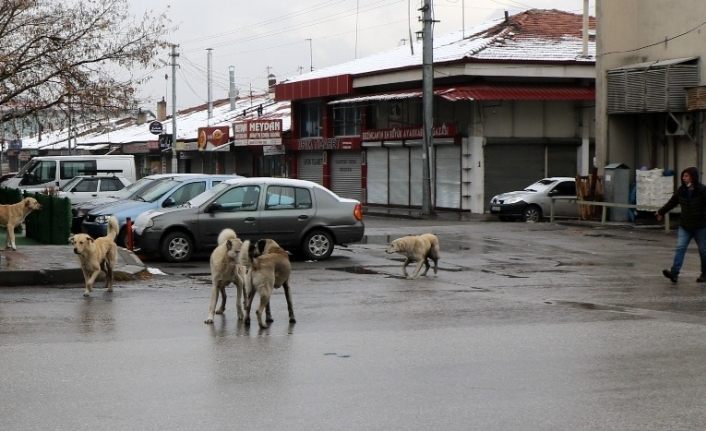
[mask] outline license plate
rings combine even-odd
[[[500,206],[491,206],[491,211],[495,211],[499,212],[500,210]]]

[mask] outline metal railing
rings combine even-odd
[[[552,197],[550,204],[550,222],[554,222],[555,215],[554,214],[554,202],[557,200],[565,201],[571,203],[576,203],[580,205],[598,206],[602,207],[601,224],[606,224],[607,212],[608,208],[619,208],[636,209],[639,207],[635,204],[630,204],[594,201],[585,201],[577,198],[565,197]],[[670,231],[670,215],[668,213],[664,215],[664,224],[665,232]],[[640,210],[655,212],[660,208],[657,207],[647,207],[641,206]]]

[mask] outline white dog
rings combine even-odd
[[[7,242],[6,246],[8,250],[16,250],[15,238],[15,234],[14,230],[16,226],[20,225],[31,212],[35,210],[40,210],[43,208],[36,199],[31,197],[27,197],[18,203],[9,205],[0,205],[0,226],[5,226],[7,230]]]
[[[242,307],[243,297],[243,291],[245,283],[245,269],[238,261],[239,253],[243,244],[232,229],[226,228],[221,231],[218,237],[218,245],[213,251],[210,257],[210,265],[212,281],[211,299],[210,300],[208,316],[204,323],[209,324],[213,324],[214,314],[221,314],[225,311],[226,297],[226,293],[225,288],[232,282],[236,288],[236,307],[238,319],[243,321],[243,311]],[[219,293],[221,297],[221,303],[220,308],[216,309]]]
[[[405,236],[392,241],[386,250],[387,254],[398,253],[404,256],[405,260],[403,264],[403,273],[406,278],[411,279],[417,278],[421,269],[423,263],[425,266],[425,272],[421,275],[425,276],[430,268],[429,259],[433,260],[434,264],[434,273],[437,274],[440,247],[438,237],[430,233],[413,236]],[[414,274],[410,277],[406,269],[407,265],[411,262],[418,262]]]
[[[101,271],[105,272],[106,280],[106,287],[108,292],[112,292],[113,278],[113,271],[117,263],[117,247],[115,239],[119,231],[119,227],[117,219],[111,216],[108,223],[108,231],[106,236],[95,239],[86,234],[78,234],[71,236],[70,241],[74,249],[74,253],[78,255],[85,281],[85,288],[83,296],[88,297],[92,290],[95,281]]]

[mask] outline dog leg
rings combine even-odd
[[[434,274],[436,275],[438,271],[438,258],[434,257],[432,257],[432,259],[434,263]]]
[[[259,306],[256,312],[257,317],[260,328],[265,329],[269,326],[265,323],[263,323],[262,316],[263,313],[269,304],[270,295],[269,293],[273,289],[263,289],[260,295],[260,301]],[[269,290],[269,292],[265,291]]]
[[[425,268],[424,272],[420,275],[425,276],[430,268],[430,265],[427,258],[424,258],[423,262],[425,266]]]
[[[425,262],[424,258],[417,263],[414,273],[411,278],[411,279],[415,279],[418,277],[422,266]]]
[[[240,322],[244,319],[242,306],[241,305],[243,301],[243,288],[242,283],[239,281],[235,283],[236,291],[236,307],[237,317]]]
[[[85,289],[83,296],[88,297],[92,291],[94,282],[100,273],[100,269],[96,269],[87,277],[86,276]],[[84,273],[85,277],[86,273]]]
[[[107,292],[112,292],[113,290],[113,282],[114,274],[112,266],[108,264],[105,265],[106,286]]]
[[[291,297],[290,287],[289,286],[288,281],[287,281],[283,283],[283,287],[287,304],[289,317],[289,323],[296,323],[296,321],[293,310],[293,305]],[[268,305],[268,311],[269,309],[269,303]]]
[[[246,305],[245,308],[245,314],[244,321],[245,325],[249,325],[250,323],[250,316],[251,306],[254,298],[255,290],[252,286],[251,286],[248,293],[245,298]]]
[[[6,249],[9,250],[16,250],[15,239],[15,231],[14,233],[15,225],[13,224],[9,224],[9,222],[6,226],[7,234],[7,240]]]
[[[409,275],[406,269],[407,265],[411,262],[409,258],[405,258],[402,269],[403,269],[403,273],[405,277],[405,278],[409,278]]]
[[[207,319],[203,322],[206,324],[212,324],[213,322],[215,310],[218,298],[219,292],[219,288],[215,280],[212,284],[211,296],[209,304],[209,307]]]
[[[222,282],[220,283],[219,284],[219,290],[221,298],[221,306],[214,312],[217,314],[223,314],[226,308],[225,306],[227,297],[226,292],[226,282]]]

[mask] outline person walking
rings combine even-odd
[[[700,256],[701,272],[696,282],[706,282],[706,187],[699,182],[698,171],[696,167],[688,167],[681,172],[681,185],[663,207],[658,210],[655,215],[658,221],[662,220],[664,215],[679,205],[681,206],[680,223],[677,234],[677,243],[673,261],[671,268],[663,270],[663,275],[674,283],[678,281],[679,274],[683,264],[687,248],[692,239],[696,242]]]

